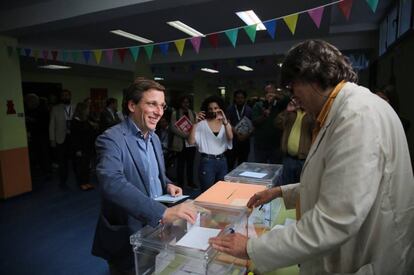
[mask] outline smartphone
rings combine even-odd
[[[217,113],[215,112],[206,112],[205,118],[208,119],[215,119],[217,115]]]

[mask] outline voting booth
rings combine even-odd
[[[135,261],[136,274],[207,274],[228,274],[241,275],[245,273],[247,264],[247,260],[241,260],[225,254],[219,253],[208,244],[208,238],[223,234],[229,234],[232,232],[239,232],[247,235],[247,214],[246,209],[234,209],[222,208],[214,206],[200,207],[200,212],[194,225],[187,224],[185,220],[179,220],[169,225],[161,225],[155,228],[148,226],[145,227],[130,237],[130,242],[133,248]]]

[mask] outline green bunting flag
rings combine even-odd
[[[244,27],[244,29],[246,33],[252,42],[253,44],[255,41],[256,34],[257,24],[254,25],[252,25]]]
[[[68,56],[68,52],[66,51],[62,51],[61,53],[62,57],[62,61],[65,63],[66,63]]]
[[[366,0],[372,11],[375,13],[378,6],[378,4],[379,0]]]
[[[232,29],[230,30],[225,31],[225,33],[228,38],[233,46],[234,48],[236,45],[238,33],[238,29]]]
[[[144,49],[146,53],[149,60],[151,60],[153,52],[154,45],[148,45],[144,46]]]
[[[136,62],[138,58],[140,47],[133,47],[129,48],[131,55],[133,58],[134,62]]]
[[[77,61],[79,57],[79,52],[77,51],[73,51],[72,54],[72,59],[74,62],[78,62]]]

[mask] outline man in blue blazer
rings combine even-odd
[[[170,223],[176,219],[181,218],[194,224],[197,212],[191,204],[185,203],[168,208],[153,199],[156,197],[168,193],[174,196],[182,194],[182,189],[172,184],[165,174],[164,161],[160,141],[154,130],[166,107],[164,94],[165,88],[155,81],[138,78],[126,91],[123,109],[127,118],[119,124],[109,129],[97,138],[96,144],[98,163],[96,170],[100,189],[103,199],[93,245],[92,253],[107,260],[111,274],[134,274],[134,264],[132,248],[129,242],[129,236],[134,233],[145,225],[156,226],[161,223]]]

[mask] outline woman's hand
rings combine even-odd
[[[205,113],[204,111],[200,111],[200,112],[196,114],[196,122],[199,122],[205,119]]]
[[[216,119],[221,120],[224,125],[226,126],[228,123],[227,119],[223,110],[220,109],[216,112],[217,116],[216,114]]]

